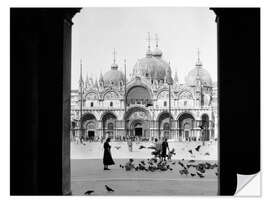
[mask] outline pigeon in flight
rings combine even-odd
[[[211,154],[208,152],[207,152],[203,155],[208,156]]]
[[[191,154],[193,154],[192,150],[187,151]]]
[[[108,192],[114,192],[114,190],[108,186],[106,184],[105,187]]]
[[[121,147],[122,146],[115,146],[115,147],[118,151]]]
[[[89,190],[85,192],[84,195],[90,195],[95,191],[91,190]]]
[[[138,148],[141,149],[146,148],[146,147],[142,145]]]
[[[201,145],[198,145],[195,149],[198,153],[201,147]]]

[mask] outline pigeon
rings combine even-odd
[[[195,162],[195,160],[190,160],[187,162],[191,163]]]
[[[115,147],[118,151],[121,147],[122,146],[115,146]]]
[[[201,178],[203,178],[206,177],[201,174],[197,172],[197,175]]]
[[[142,145],[138,148],[141,149],[146,148],[146,147]]]
[[[211,154],[208,152],[207,152],[203,155],[208,156]]]
[[[216,173],[215,173],[217,177],[218,175],[217,171]]]
[[[192,173],[190,175],[193,177],[197,175]]]
[[[172,165],[175,165],[175,162],[173,162]]]
[[[108,192],[114,192],[114,190],[108,186],[106,184],[105,187]]]
[[[187,169],[184,169],[179,171],[181,175],[185,174],[186,175],[190,174],[189,173]]]
[[[199,145],[194,149],[199,152],[201,145]]]
[[[183,163],[179,161],[178,164],[183,167],[185,167]]]
[[[144,165],[145,165],[145,162],[143,161],[140,162]]]
[[[95,191],[91,190],[89,190],[85,192],[84,195],[90,195]]]
[[[121,163],[119,166],[122,168],[122,167]]]
[[[193,154],[192,150],[187,151],[191,154]]]
[[[174,169],[171,168],[168,170],[172,171]]]

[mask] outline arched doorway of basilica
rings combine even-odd
[[[96,118],[93,114],[89,113],[87,113],[82,116],[82,133],[85,140],[89,140],[92,141],[96,140],[96,126],[97,122]]]
[[[164,137],[168,138],[166,139],[171,139],[172,137],[172,127],[173,117],[168,113],[170,112],[162,112],[158,117],[158,138],[161,139]],[[171,122],[171,127],[170,125]]]
[[[193,116],[189,113],[184,113],[178,118],[179,126],[179,131],[180,137],[181,137],[183,141],[187,141],[194,140],[196,139],[194,129],[194,122],[195,120]]]
[[[202,131],[202,140],[205,141],[209,141],[210,136],[209,125],[209,116],[207,114],[203,114],[201,118],[201,123],[202,121],[201,125]]]
[[[116,135],[116,122],[117,118],[114,114],[110,112],[106,112],[102,117],[102,132],[103,132],[102,134],[104,138],[107,137],[111,137],[109,138],[115,139]]]
[[[127,133],[127,136],[133,139],[133,140],[137,140],[146,141],[150,139],[150,116],[149,112],[145,109],[141,107],[134,107],[130,109],[129,109],[126,114],[125,117],[125,121]]]

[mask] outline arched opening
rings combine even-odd
[[[131,87],[127,92],[127,98],[126,103],[127,101],[127,106],[136,105],[142,105],[147,107],[152,105],[152,103],[151,96],[149,91],[146,87],[142,86],[133,86],[135,87]]]
[[[103,137],[110,137],[111,139],[115,139],[116,133],[116,122],[117,118],[113,113],[109,112],[108,112],[103,115],[101,121],[102,119],[102,133]]]
[[[196,140],[197,138],[194,131],[194,126],[195,120],[193,116],[189,113],[183,113],[183,114],[179,116],[178,120],[179,126],[179,134],[181,138],[183,141],[187,141]]]
[[[209,141],[210,137],[209,124],[209,116],[207,114],[203,114],[201,118],[201,139],[204,141]]]
[[[166,139],[171,139],[172,137],[171,128],[170,124],[171,125],[173,119],[172,115],[169,114],[169,112],[162,112],[158,117],[157,122],[158,120],[158,138],[161,139],[164,137],[168,138]]]
[[[81,129],[83,137],[85,141],[95,141],[97,139],[96,136],[96,122],[97,124],[96,118],[93,114],[89,113],[87,113],[83,115],[81,120],[82,124],[82,129]],[[79,128],[78,131],[76,133],[79,137],[80,130]]]
[[[132,107],[134,108],[130,108],[124,116],[126,130],[127,136],[135,140],[136,139],[137,140],[146,141],[150,139],[150,116],[149,112],[145,109],[141,107]]]

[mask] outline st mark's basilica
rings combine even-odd
[[[172,74],[170,64],[163,59],[163,52],[158,46],[158,41],[156,41],[155,49],[151,50],[149,39],[147,50],[144,57],[137,60],[131,73],[126,73],[126,67],[123,68],[124,71],[120,71],[115,59],[115,51],[113,62],[111,66],[106,73],[100,75],[98,81],[86,76],[84,80],[81,74],[80,78],[78,90],[72,90],[71,95],[71,136],[81,136],[87,140],[97,141],[109,135],[114,140],[124,140],[129,137],[146,141],[150,141],[156,138],[161,138],[166,137],[170,140],[179,141],[196,141],[200,140],[207,141],[217,139],[218,126],[217,99],[217,83],[213,81],[205,66],[204,68],[198,52],[197,60],[194,56],[194,67],[191,67],[182,84],[179,80],[177,73]]]

